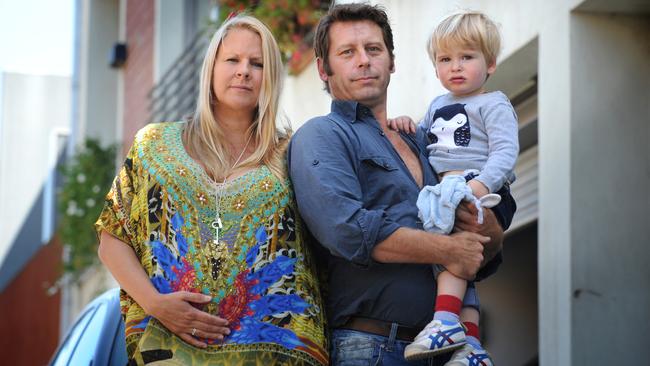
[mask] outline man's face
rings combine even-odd
[[[388,50],[383,40],[381,28],[372,21],[359,21],[339,22],[332,24],[329,30],[329,47],[328,60],[333,75],[326,74],[321,58],[317,61],[320,78],[328,83],[332,97],[339,100],[353,100],[372,108],[381,104],[385,104],[387,89],[390,79],[390,74],[395,70]]]

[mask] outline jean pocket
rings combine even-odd
[[[372,364],[373,358],[375,354],[375,349],[379,345],[377,341],[370,337],[362,334],[356,334],[353,332],[345,332],[345,334],[341,334],[335,337],[333,344],[332,361],[332,365],[347,366],[368,365]]]

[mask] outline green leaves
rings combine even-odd
[[[113,145],[103,148],[96,139],[87,139],[75,155],[60,167],[63,183],[58,198],[59,220],[58,233],[67,252],[64,268],[65,272],[75,275],[97,262],[97,239],[94,228],[94,223],[97,219],[104,205],[104,198],[109,189],[115,174],[115,159],[117,146]]]

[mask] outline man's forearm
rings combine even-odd
[[[450,243],[447,236],[433,234],[420,230],[402,227],[394,232],[383,241],[374,247],[371,256],[375,261],[385,263],[417,263],[422,264],[443,263],[445,259],[444,256]]]
[[[400,228],[372,249],[371,255],[377,262],[392,263],[443,264],[449,271],[459,277],[469,280],[473,279],[483,262],[484,245],[491,239],[478,233],[465,232],[455,233],[449,236],[428,233],[424,231],[407,228]]]

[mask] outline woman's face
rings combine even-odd
[[[243,28],[235,28],[230,30],[223,40],[217,52],[213,70],[212,89],[216,98],[215,107],[216,111],[242,113],[251,113],[251,119],[258,102],[262,80],[263,63],[261,38],[256,32]]]

